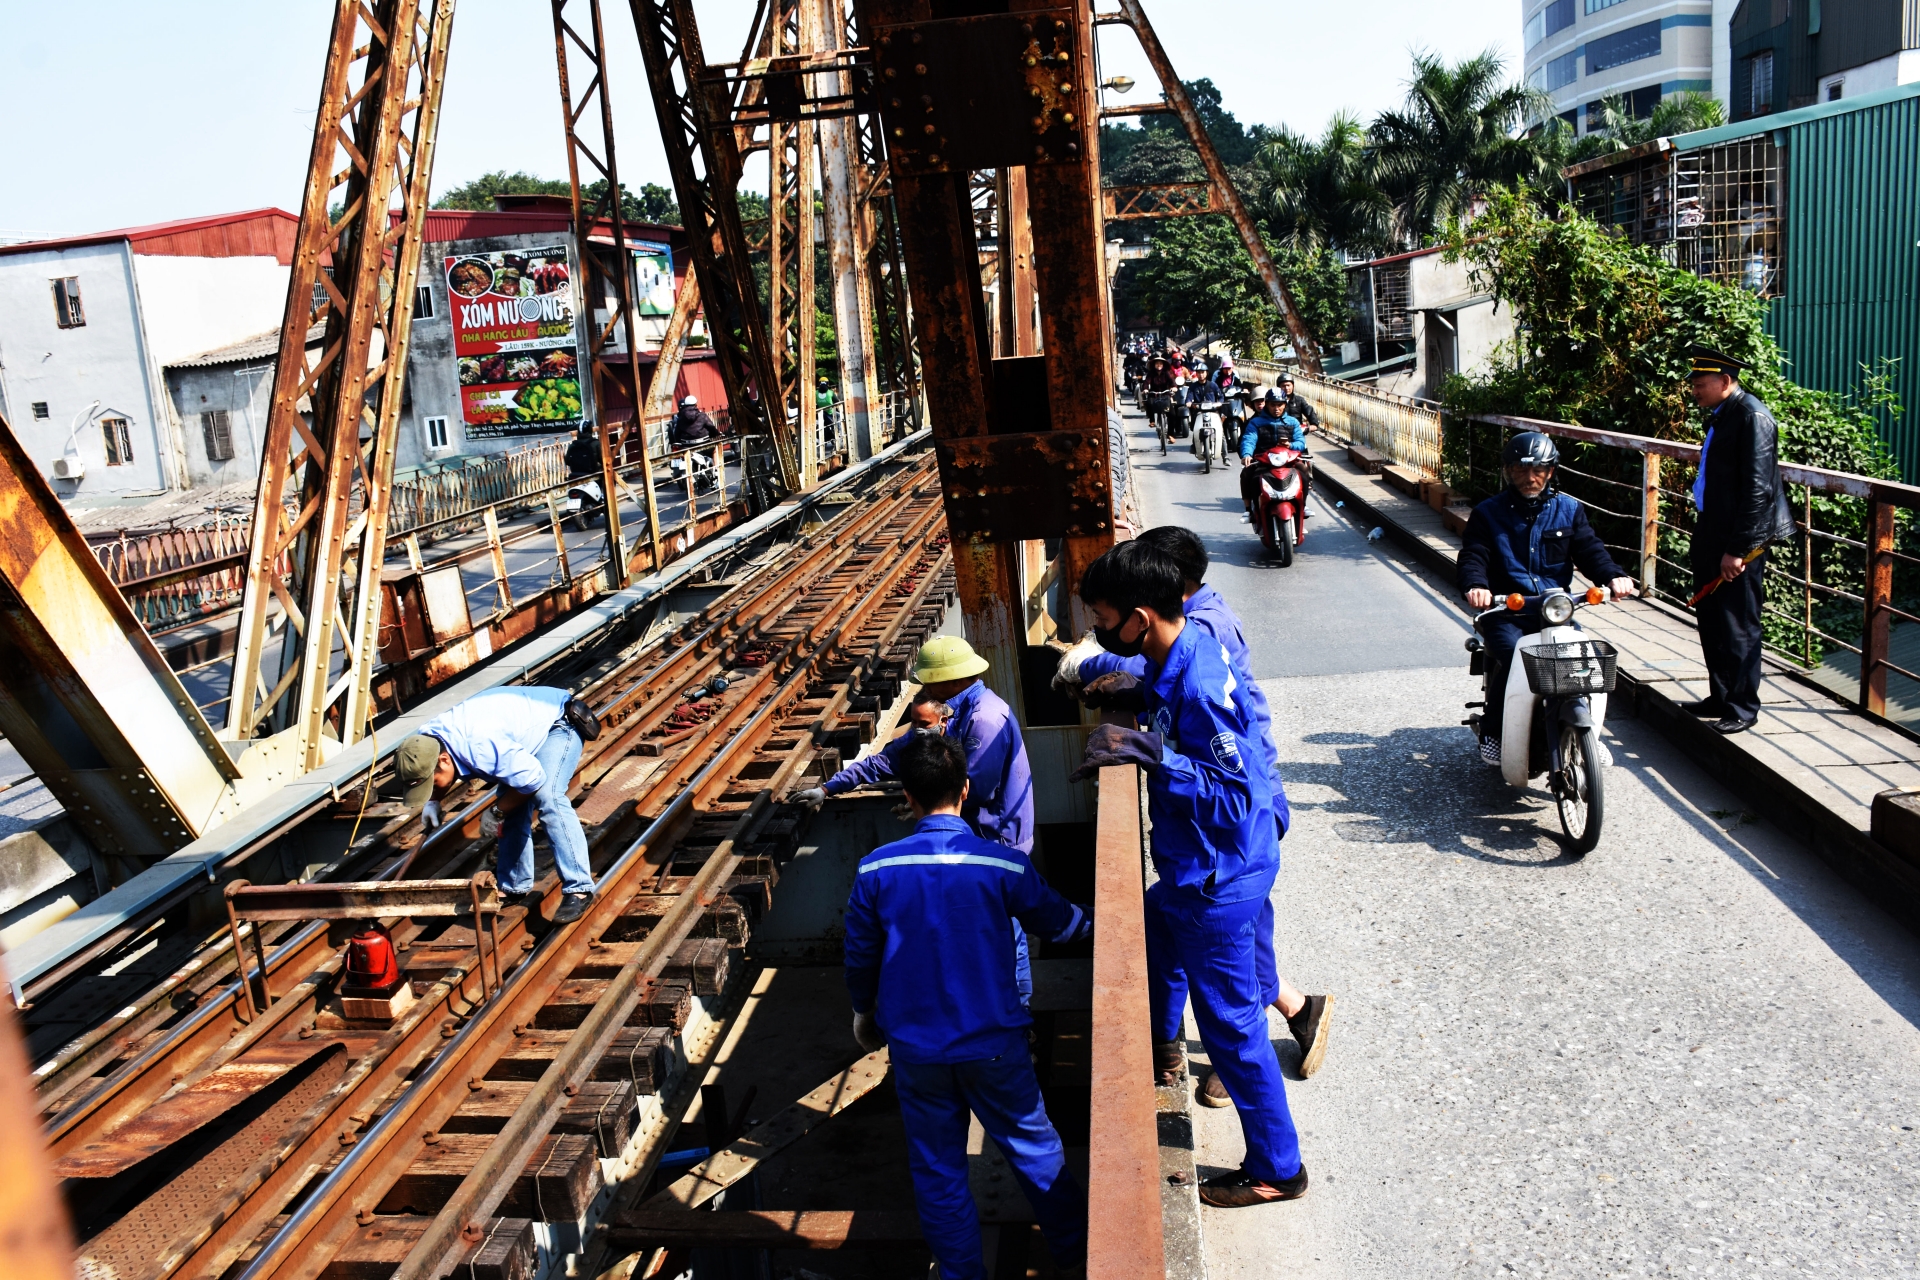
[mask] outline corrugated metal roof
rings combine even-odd
[[[1688,150],[1717,144],[1836,116],[1841,116],[1878,106],[1920,96],[1920,81],[1856,97],[1818,103],[1808,107],[1758,116],[1732,124],[1686,134],[1676,135],[1671,139],[1676,150]]]
[[[53,250],[122,241],[138,243],[234,224],[269,218],[283,219],[297,224],[298,216],[277,208],[270,207],[224,214],[212,215],[94,233],[0,245],[0,255]]]
[[[255,361],[276,356],[280,346],[280,327],[212,350],[168,362],[165,368],[203,367]],[[324,325],[314,325],[308,332],[306,342],[310,347],[319,344],[324,336]]]

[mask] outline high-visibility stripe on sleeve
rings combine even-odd
[[[1085,917],[1078,904],[1069,904],[1072,908],[1072,915],[1068,925],[1051,939],[1054,943],[1063,943],[1071,941],[1081,926]]]
[[[989,866],[1020,874],[1024,872],[1024,865],[1018,862],[975,854],[957,853],[900,855],[861,864],[858,871],[862,874],[888,867],[910,865],[970,865]]]

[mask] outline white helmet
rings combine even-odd
[[[679,402],[682,408],[697,408],[698,404],[697,397],[693,395],[688,395]]]

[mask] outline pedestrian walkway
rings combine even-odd
[[[1707,695],[1707,678],[1692,618],[1666,604],[1635,600],[1581,612],[1580,624],[1618,648],[1621,683],[1611,708],[1647,720],[1750,803],[1811,847],[1846,878],[1876,897],[1911,927],[1920,928],[1920,849],[1888,849],[1872,837],[1872,808],[1875,795],[1896,788],[1920,788],[1920,742],[1883,724],[1768,658],[1760,721],[1750,732],[1727,738],[1680,708]],[[1460,544],[1441,512],[1352,461],[1343,448],[1324,446],[1314,454],[1315,475],[1324,492],[1358,510],[1433,570],[1452,579]]]

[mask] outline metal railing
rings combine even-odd
[[[1888,678],[1909,682],[1895,691],[1910,713],[1920,712],[1920,660],[1903,665],[1892,657],[1900,625],[1920,623],[1920,520],[1900,513],[1920,510],[1920,487],[1881,478],[1783,462],[1779,468],[1795,512],[1796,536],[1771,547],[1761,566],[1770,599],[1762,606],[1766,648],[1828,688],[1876,715],[1888,716]],[[1445,481],[1451,490],[1470,501],[1492,495],[1506,483],[1499,466],[1500,446],[1512,431],[1541,431],[1563,442],[1557,485],[1581,501],[1610,552],[1634,573],[1646,593],[1689,612],[1695,578],[1689,561],[1695,517],[1691,489],[1700,456],[1699,445],[1506,415],[1443,416],[1437,405],[1296,375],[1296,389],[1315,406],[1334,438],[1375,449],[1393,462]]]
[[[572,439],[547,440],[525,448],[444,464],[437,469],[394,481],[389,502],[388,538],[397,538],[422,527],[522,497],[533,497],[566,479],[565,453]]]

